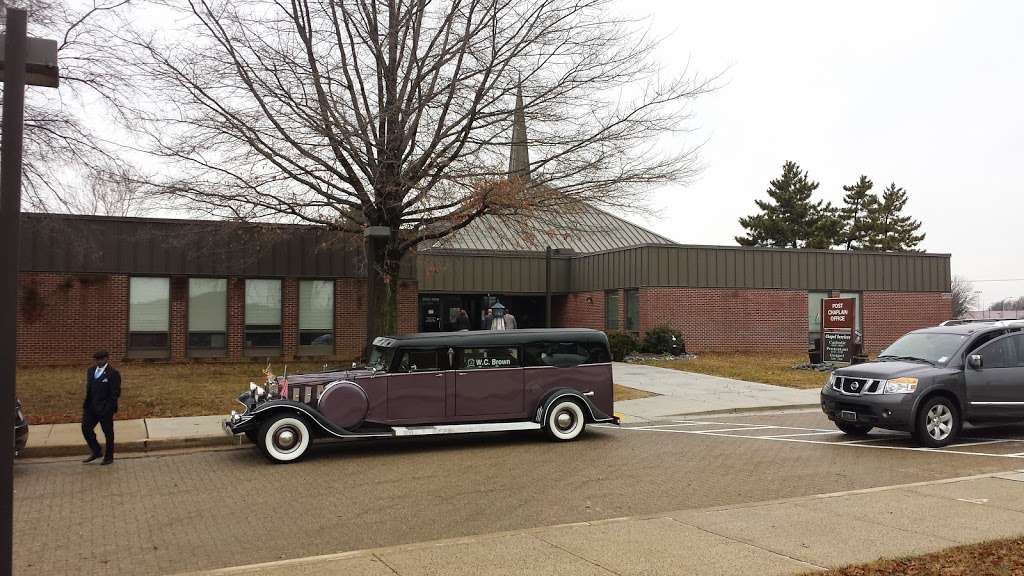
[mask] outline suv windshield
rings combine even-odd
[[[390,366],[394,352],[394,348],[377,346],[373,346],[370,355],[369,360],[367,364],[367,368],[379,371],[386,371]]]
[[[926,333],[911,333],[903,336],[879,354],[878,358],[882,360],[891,359],[923,360],[932,363],[944,363],[949,360],[967,337],[964,335],[944,333]]]

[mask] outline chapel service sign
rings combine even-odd
[[[822,302],[821,318],[822,322],[822,361],[826,363],[847,363],[851,362],[853,350],[853,332],[856,326],[856,298],[824,298]]]

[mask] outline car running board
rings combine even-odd
[[[448,425],[420,426],[401,427],[397,426],[392,428],[395,436],[410,436],[490,432],[524,430],[537,430],[541,429],[541,424],[529,421],[519,422],[483,423]]]

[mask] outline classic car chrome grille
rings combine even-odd
[[[836,376],[832,388],[846,395],[877,394],[882,392],[884,388],[884,380],[840,376]]]

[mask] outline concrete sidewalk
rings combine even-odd
[[[118,420],[114,423],[116,450],[120,452],[139,452],[194,447],[238,444],[239,440],[226,435],[221,426],[224,415],[190,417],[138,419],[134,420]],[[31,425],[27,445],[20,457],[48,457],[87,454],[88,449],[83,438],[80,423]],[[100,444],[106,442],[98,425],[96,431]]]
[[[672,369],[625,363],[613,363],[613,380],[618,384],[654,393],[658,396],[620,402],[615,403],[615,411],[625,416],[623,422],[657,420],[670,416],[723,411],[804,407],[816,407],[820,404],[819,389],[798,389],[744,381]],[[822,375],[822,385],[828,376]]]
[[[385,576],[563,574],[618,576],[757,574],[762,575],[789,575],[871,561],[881,558],[924,554],[955,546],[1024,534],[1024,472],[1013,472],[784,500],[516,531],[199,572],[194,576],[261,575],[316,575]]]

